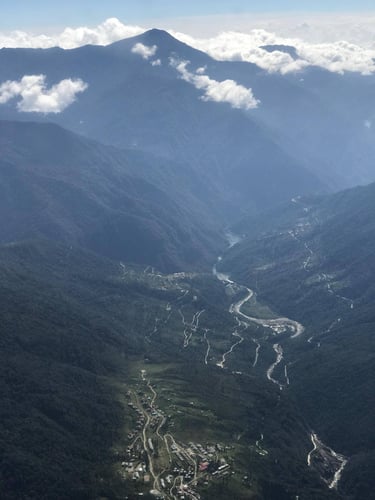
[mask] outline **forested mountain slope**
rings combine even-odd
[[[235,227],[247,234],[243,241],[234,247],[224,256],[222,269],[255,290],[259,302],[264,302],[278,315],[285,315],[301,322],[306,328],[300,343],[288,345],[289,371],[292,391],[298,399],[306,417],[320,434],[350,458],[342,484],[358,498],[370,494],[372,482],[372,466],[374,458],[375,438],[371,423],[375,417],[374,384],[375,320],[373,304],[375,297],[374,281],[375,249],[374,200],[375,188],[374,184],[322,198],[297,199],[279,210],[265,215],[263,220],[246,218]]]
[[[137,498],[140,491],[147,497],[152,485],[163,485],[168,471],[175,475],[174,466],[186,467],[202,453],[195,447],[214,448],[222,461],[210,454],[211,469],[208,476],[201,472],[197,488],[203,498],[217,498],[292,499],[302,490],[305,498],[339,499],[306,464],[306,457],[311,447],[306,424],[287,395],[281,398],[278,389],[247,365],[254,352],[250,325],[241,349],[224,359],[222,368],[218,364],[233,342],[236,322],[227,309],[231,300],[221,282],[208,275],[180,274],[166,275],[104,260],[82,250],[40,241],[6,245],[0,248],[1,344],[0,495],[8,499],[56,499]],[[148,467],[152,482],[136,481],[122,464],[132,459]],[[212,474],[223,462],[235,473],[224,481]],[[184,459],[172,452],[170,464],[165,448],[171,441],[183,451]],[[151,452],[149,438],[158,447],[159,453]],[[146,403],[153,396],[152,415]],[[163,487],[168,497],[171,487]]]
[[[39,237],[85,246],[107,257],[156,266],[162,269],[183,270],[208,266],[212,261],[216,246],[220,244],[221,238],[217,224],[213,219],[213,209],[196,195],[194,188],[198,181],[195,174],[185,165],[182,172],[173,172],[175,167],[170,162],[139,153],[119,151],[88,140],[51,124],[42,124],[0,121],[0,145],[2,153],[0,161],[0,242],[7,242]],[[218,198],[212,188],[211,204]]]
[[[208,82],[215,86],[224,81],[237,78],[237,65],[233,66],[219,63],[208,56],[178,41],[164,31],[152,30],[143,35],[120,41],[105,47],[87,46],[72,50],[54,49],[43,50],[7,49],[0,51],[0,81],[18,81],[26,75],[45,75],[48,87],[66,79],[80,80],[88,86],[70,106],[58,113],[44,113],[22,112],[17,106],[17,98],[0,106],[0,117],[15,120],[53,121],[69,129],[99,141],[122,148],[144,151],[191,165],[205,183],[209,182],[226,199],[240,211],[256,210],[277,204],[293,196],[326,189],[326,181],[322,180],[297,157],[278,143],[277,135],[258,119],[262,107],[267,107],[267,97],[257,109],[247,109],[236,102],[236,93],[248,91],[236,85],[232,91],[234,102],[217,102],[205,98],[204,89],[196,88],[200,84],[184,80],[176,65],[181,62],[190,62],[186,69],[193,75],[206,67]],[[257,79],[257,68],[246,64],[240,73],[249,79],[245,85],[251,89],[253,77]],[[134,48],[139,44],[155,54],[149,57],[134,53]]]

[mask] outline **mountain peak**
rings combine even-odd
[[[143,43],[146,45],[157,45],[161,51],[176,51],[182,48],[187,48],[188,46],[174,37],[166,31],[164,30],[154,28],[142,34],[137,37],[138,41]],[[190,50],[195,51],[190,46],[189,48]]]
[[[147,31],[141,35],[141,37],[162,40],[177,41],[175,38],[166,31],[161,29],[154,28]]]
[[[276,51],[283,52],[290,55],[294,60],[298,59],[298,55],[297,50],[294,46],[284,45],[277,45],[273,44],[275,45],[266,45],[259,47],[271,53]]]
[[[180,41],[164,30],[154,28],[149,30],[142,34],[116,42],[110,45],[110,50],[117,49],[131,49],[135,44],[140,43],[149,47],[156,46],[157,50],[156,57],[167,58],[177,53],[179,57],[194,61],[199,65],[204,65],[212,58],[207,54],[188,45]]]

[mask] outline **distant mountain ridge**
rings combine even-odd
[[[0,54],[0,82],[19,79],[28,74],[45,74],[49,83],[55,83],[65,78],[80,78],[89,85],[75,103],[60,114],[46,117],[65,127],[100,141],[121,147],[138,149],[193,163],[211,175],[222,174],[222,182],[237,192],[232,198],[240,197],[244,204],[250,194],[261,206],[261,200],[257,199],[259,188],[264,196],[270,191],[276,203],[284,201],[272,187],[272,182],[301,194],[326,188],[338,189],[375,180],[374,164],[375,150],[371,126],[372,114],[368,104],[373,97],[373,76],[350,74],[339,75],[312,66],[300,72],[283,75],[267,72],[250,63],[217,61],[177,40],[163,30],[151,30],[141,35],[120,41],[108,46],[86,46],[71,50],[55,49],[1,49]],[[221,82],[229,79],[252,90],[261,104],[249,112],[233,109],[226,103],[201,102],[202,91],[182,80],[176,69],[170,66],[170,58],[190,62],[189,69],[194,73],[199,68],[211,79]],[[231,178],[253,173],[258,178],[266,164],[268,171],[264,180],[249,193],[244,192],[241,181],[233,184]],[[46,120],[40,114],[18,113],[13,102],[0,106],[0,119],[21,119]],[[155,49],[155,55],[145,57],[132,51],[137,43]],[[270,46],[267,50],[282,50],[293,56],[293,47]]]
[[[268,51],[268,52],[272,52],[276,51],[283,52],[290,55],[294,60],[298,59],[298,55],[297,50],[295,47],[287,45],[280,45],[274,44],[276,45],[266,45],[259,47],[261,48]]]
[[[224,255],[221,265],[223,272],[229,272],[233,278],[246,284],[256,291],[258,300],[264,302],[280,315],[285,315],[302,322],[306,329],[300,342],[285,346],[289,361],[288,369],[292,382],[291,387],[312,427],[350,459],[342,480],[342,491],[346,491],[349,498],[363,498],[370,494],[374,484],[372,470],[375,458],[375,436],[371,422],[375,419],[374,382],[375,316],[374,311],[375,289],[374,283],[375,271],[375,183],[320,198],[300,198],[261,217],[245,219],[235,227],[247,237]]]
[[[156,486],[169,465],[184,462],[193,477],[191,458],[171,458],[170,443],[214,443],[210,461],[220,463],[218,451],[224,450],[234,473],[200,483],[201,498],[283,500],[307,499],[358,500],[370,497],[374,490],[373,465],[375,461],[374,341],[375,317],[375,183],[327,195],[329,191],[375,179],[375,145],[368,102],[374,97],[375,77],[332,74],[317,68],[286,75],[269,73],[250,63],[216,61],[158,29],[105,47],[87,46],[72,50],[0,49],[0,83],[30,75],[45,75],[48,88],[66,78],[79,78],[88,86],[69,107],[57,114],[19,112],[16,99],[0,105],[0,279],[2,402],[0,406],[0,490],[12,500],[41,497],[39,492],[56,499],[136,498],[152,484],[136,480],[126,472],[127,448],[141,442],[138,456],[151,474],[150,459],[161,468],[154,477]],[[259,105],[250,110],[208,98],[206,81],[215,89],[226,80],[231,89],[251,89]],[[342,456],[343,471],[328,461],[311,468],[311,455],[317,463],[315,433]],[[226,251],[225,230],[238,234],[238,242]],[[267,46],[268,50],[282,50],[294,58],[293,46]],[[166,478],[164,492],[178,492],[177,479],[173,487]],[[189,79],[176,69],[185,60]],[[138,416],[129,408],[131,393]],[[304,326],[289,332],[290,324]],[[163,413],[154,412],[155,400]]]
[[[230,78],[231,65],[215,61],[207,55],[181,43],[161,30],[151,30],[145,34],[104,47],[87,46],[72,50],[52,49],[47,50],[9,49],[0,52],[0,81],[21,79],[25,74],[46,74],[49,84],[55,84],[65,78],[79,78],[88,85],[87,90],[78,96],[77,101],[60,114],[48,115],[47,119],[76,132],[117,147],[147,152],[176,161],[188,163],[226,197],[229,203],[241,210],[257,210],[283,201],[295,195],[324,190],[326,185],[304,167],[278,144],[262,123],[258,123],[255,113],[232,108],[228,103],[203,102],[201,91],[182,79],[177,70],[169,64],[171,59],[191,61],[188,71],[206,67],[207,75],[220,81]],[[46,117],[36,113],[18,113],[14,101],[0,107],[0,118],[45,121]],[[155,55],[146,59],[132,51],[137,44],[155,48]],[[242,68],[248,75],[248,68],[254,74],[251,64]],[[152,66],[150,62],[159,60],[161,65]],[[222,73],[216,76],[217,69]]]
[[[0,125],[0,146],[2,153],[0,164],[0,211],[1,243],[41,237],[87,247],[103,255],[116,259],[153,265],[161,269],[179,270],[208,265],[220,240],[220,236],[208,214],[203,216],[192,205],[199,207],[199,200],[181,192],[172,174],[170,187],[163,179],[170,166],[166,160],[161,161],[149,156],[115,150],[78,136],[55,125],[2,121]],[[152,181],[159,175],[160,180]],[[190,180],[194,182],[193,173]]]

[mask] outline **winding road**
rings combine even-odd
[[[255,296],[254,292],[249,288],[240,286],[232,280],[228,274],[217,272],[216,263],[213,267],[213,275],[226,286],[242,288],[246,291],[246,295],[241,299],[231,304],[229,308],[229,312],[234,315],[240,325],[239,316],[246,322],[250,322],[271,329],[276,334],[282,333],[288,330],[291,332],[290,339],[294,339],[300,336],[305,330],[304,326],[298,322],[285,317],[270,319],[262,319],[249,316],[241,311],[242,307]],[[327,484],[330,489],[336,489],[338,485],[348,461],[346,457],[337,453],[322,442],[314,432],[312,432],[310,438],[314,448],[308,453],[307,460],[307,466],[312,467],[316,455],[320,456],[323,460],[333,472],[333,476],[328,480],[322,478]],[[284,358],[284,351],[282,345],[276,342],[272,345],[276,355],[276,361],[271,364],[266,373],[268,380],[277,385],[282,390],[285,386],[278,380],[273,377],[274,371],[282,362]],[[237,345],[243,341],[243,339],[236,330],[232,335],[239,336],[242,340],[233,344],[230,350],[224,354],[221,362],[216,364],[222,368],[224,368],[226,356],[230,354]],[[354,309],[354,303],[349,299],[335,294],[328,281],[327,286],[328,291],[349,304],[350,308]],[[261,345],[256,339],[252,339],[257,346],[253,366],[254,367],[258,364],[259,352]],[[314,252],[305,244],[306,250],[310,253],[304,264],[305,270],[309,265]],[[287,366],[285,363],[284,370],[284,374],[286,385],[290,385]],[[330,328],[333,328],[335,323],[342,320],[338,318]],[[323,279],[327,282],[327,276],[323,274]],[[307,340],[311,343],[313,336]],[[223,259],[219,256],[218,263]],[[291,235],[297,239],[295,235]]]
[[[216,364],[221,368],[224,368],[225,366],[227,356],[229,356],[234,350],[234,349],[244,341],[244,338],[238,333],[237,329],[232,333],[232,337],[233,336],[240,339],[233,344],[232,344],[229,350],[222,355],[222,360]],[[239,322],[239,326],[241,326],[241,322]]]
[[[284,353],[283,350],[282,346],[276,343],[273,345],[273,349],[277,355],[276,360],[269,368],[267,371],[267,376],[268,380],[269,380],[278,386],[281,391],[284,387],[279,381],[273,378],[273,373],[276,367],[282,362]]]
[[[186,348],[189,346],[193,334],[197,332],[199,326],[199,322],[200,316],[206,311],[204,310],[203,310],[196,312],[193,316],[191,323],[187,323],[181,309],[179,309],[179,313],[182,319],[183,327],[184,325],[184,340],[183,347]]]
[[[257,365],[259,357],[259,353],[261,346],[261,344],[254,338],[251,340],[256,344],[256,348],[254,361],[252,366],[254,369]]]
[[[205,331],[204,336],[204,338],[207,344],[207,349],[204,360],[206,366],[207,364],[208,366],[208,358],[211,347],[209,340],[207,336],[209,330],[207,328],[203,331]]]

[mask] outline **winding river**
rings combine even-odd
[[[230,286],[245,290],[245,296],[236,302],[232,303],[229,308],[229,312],[235,316],[238,323],[240,318],[246,323],[253,323],[272,330],[275,335],[285,332],[290,331],[290,339],[294,339],[300,336],[305,330],[304,326],[297,321],[284,317],[269,319],[256,318],[248,315],[242,312],[242,307],[255,296],[254,291],[231,280],[229,275],[218,271],[215,263],[212,271],[214,276],[226,286]],[[330,479],[322,478],[326,483],[330,489],[337,489],[338,485],[348,461],[346,457],[337,453],[322,442],[314,432],[311,432],[310,438],[314,448],[308,453],[307,460],[308,467],[313,467],[315,460],[323,459],[324,463],[328,464],[327,469],[332,471]],[[277,342],[273,344],[273,349],[276,355],[276,359],[267,370],[266,375],[268,379],[282,390],[286,386],[273,376],[275,369],[283,362],[284,356],[284,351],[282,345]],[[235,347],[241,343],[244,339],[235,331],[236,336],[240,337],[240,341],[233,345],[229,351],[223,355],[223,359],[217,365],[223,368],[225,363],[225,357],[232,352]],[[229,248],[233,246],[242,239],[230,233],[230,239],[228,235]],[[253,366],[258,363],[260,345],[258,341],[252,339],[257,345],[255,360]],[[290,384],[288,373],[287,365],[285,365],[284,370],[286,385]],[[218,257],[217,262],[221,261],[223,257]]]

